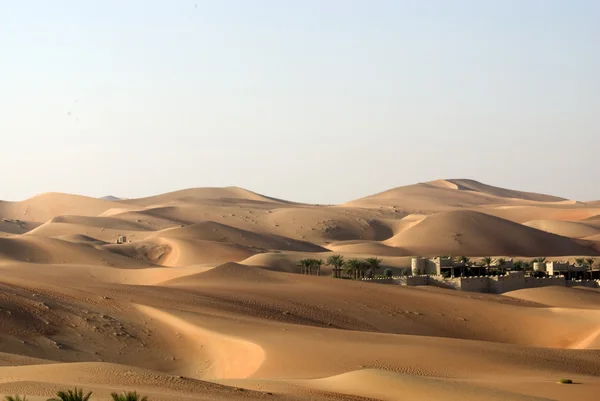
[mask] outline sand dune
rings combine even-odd
[[[109,195],[99,198],[102,200],[114,202],[117,202],[125,199],[118,197],[110,195]]]
[[[504,296],[521,299],[549,306],[569,308],[596,309],[600,309],[600,293],[596,293],[573,288],[559,287],[547,287],[543,288],[525,289],[505,293]]]
[[[541,401],[543,398],[522,395],[500,390],[491,391],[480,383],[472,383],[467,381],[453,380],[415,376],[375,369],[364,369],[326,378],[309,381],[303,381],[302,386],[346,394],[367,397],[382,400],[397,401],[399,394],[409,394],[413,399],[453,401],[474,400],[495,400],[500,401],[504,400]]]
[[[554,205],[552,206],[507,206],[489,207],[480,209],[482,212],[520,223],[524,223],[529,221],[542,220],[567,221],[572,221],[583,220],[600,213],[600,208],[591,208],[567,205],[567,206]]]
[[[501,204],[526,205],[538,203],[543,205],[548,202],[565,202],[564,198],[532,193],[510,190],[491,186],[473,180],[457,179],[455,180],[440,180],[400,187],[346,203],[345,206],[374,208],[383,206],[396,208],[411,213],[419,213],[423,211],[436,211],[434,212],[453,210],[467,207],[488,206]]]
[[[421,213],[425,211],[435,212],[448,210],[452,210],[464,207],[473,207],[483,205],[492,205],[500,202],[497,197],[486,194],[467,191],[459,191],[451,187],[441,186],[439,184],[421,183],[397,188],[359,199],[344,204],[344,206],[351,207],[379,208],[384,207],[391,207],[396,208],[407,213]]]
[[[88,236],[107,242],[115,243],[120,235],[124,235],[131,240],[136,239],[142,239],[153,233],[150,226],[143,224],[115,218],[103,217],[82,217],[60,216],[26,233],[27,236],[49,237],[53,237],[57,238],[82,234]]]
[[[94,216],[99,214],[110,208],[117,207],[127,207],[118,203],[112,202],[99,199],[75,195],[56,193],[45,193],[21,202],[4,202],[0,203],[0,217],[12,219],[20,219],[26,221],[45,222],[57,216],[66,215]]]
[[[298,260],[308,258],[326,259],[336,253],[348,259],[378,256],[383,262],[379,274],[390,268],[395,276],[409,270],[413,255],[522,256],[600,256],[600,206],[546,195],[504,189],[469,180],[436,180],[394,189],[336,206],[300,204],[273,198],[235,187],[189,189],[140,199],[96,198],[50,193],[19,202],[0,202],[0,394],[26,394],[31,401],[45,400],[58,390],[76,385],[94,391],[95,399],[108,399],[111,391],[136,390],[155,400],[416,400],[593,400],[600,390],[600,291],[596,288],[549,287],[515,291],[500,295],[464,292],[430,286],[410,287],[331,278],[331,267],[323,264],[320,277],[299,274]],[[566,376],[582,384],[566,387],[555,382]],[[116,244],[118,235],[127,235],[127,243]]]
[[[382,240],[388,238],[393,234],[392,230],[388,225],[377,219],[370,219],[354,212],[336,208],[314,209],[300,208],[279,209],[267,214],[262,220],[275,232],[287,237],[306,239],[319,243],[357,239],[374,240]]]
[[[236,202],[251,201],[274,203],[283,203],[284,201],[268,197],[237,187],[228,187],[224,188],[198,188],[182,190],[145,198],[123,200],[122,203],[145,206],[164,204],[175,202],[195,203],[198,202],[200,203],[207,200],[217,200],[221,202]]]
[[[144,267],[148,264],[133,259],[120,256],[112,253],[106,252],[84,243],[77,243],[48,238],[40,238],[32,236],[25,236],[16,238],[0,238],[0,263],[17,261],[44,264],[95,264],[109,266],[130,267]]]
[[[440,180],[428,183],[431,185],[463,191],[472,191],[478,193],[491,195],[496,197],[527,200],[539,202],[558,202],[567,201],[566,199],[553,196],[535,193],[518,191],[506,189],[484,184],[475,180],[463,179],[452,179],[448,180]]]
[[[189,275],[163,282],[162,285],[176,286],[180,285],[184,287],[194,285],[207,285],[216,284],[221,285],[225,282],[232,283],[286,283],[293,281],[292,277],[279,274],[270,271],[247,265],[229,262],[196,274]]]
[[[551,220],[533,220],[522,224],[536,229],[571,238],[584,238],[600,234],[600,221],[595,224],[591,222],[587,224],[582,222],[555,221]]]
[[[0,232],[7,234],[23,234],[28,232],[34,229],[39,226],[39,223],[27,221],[18,220],[2,219],[0,222]]]
[[[248,247],[268,250],[288,250],[306,252],[318,252],[326,250],[308,242],[303,242],[287,238],[274,235],[267,235],[253,232],[229,226],[212,221],[207,221],[183,227],[168,229],[159,231],[149,237],[150,239],[155,237],[185,239],[190,239],[222,242],[236,244]]]
[[[214,264],[223,263],[229,261],[241,261],[257,253],[261,252],[261,250],[236,244],[224,243],[213,241],[167,238],[161,238],[157,243],[167,248],[167,252],[159,259],[160,265],[178,267],[209,263]]]
[[[355,241],[343,241],[332,243],[327,246],[328,249],[336,253],[342,253],[355,254],[368,255],[391,256],[410,256],[414,254],[410,251],[398,246],[391,246],[377,242]]]
[[[596,242],[600,242],[600,234],[599,234],[588,237],[583,238],[588,241]]]
[[[397,246],[405,249],[413,254],[432,255],[441,253],[479,256],[492,255],[510,255],[529,256],[546,255],[550,256],[571,255],[597,254],[596,250],[586,243],[548,233],[489,215],[472,211],[454,211],[432,215],[411,228],[396,235],[383,243],[392,246]]]
[[[594,215],[586,218],[581,220],[584,221],[600,221],[600,214],[596,215]]]
[[[242,339],[213,332],[193,324],[181,318],[167,312],[141,305],[135,305],[140,311],[167,326],[173,327],[182,335],[192,337],[194,342],[200,340],[209,344],[207,352],[211,356],[210,368],[201,375],[207,378],[217,379],[238,378],[247,378],[256,372],[263,362],[265,357],[263,349],[255,344]]]
[[[106,242],[90,236],[81,234],[75,234],[71,235],[67,235],[55,237],[58,239],[69,242],[87,244],[100,245],[106,245]]]
[[[284,399],[257,391],[248,391],[240,392],[239,389],[187,378],[158,373],[153,371],[114,364],[102,363],[76,363],[74,364],[57,364],[16,367],[6,367],[0,368],[0,393],[10,394],[21,393],[31,394],[33,399],[45,400],[49,397],[55,395],[56,391],[73,385],[71,378],[77,377],[78,385],[90,391],[97,397],[109,398],[113,388],[120,392],[135,389],[148,395],[153,399],[165,401],[175,399],[204,400],[217,400],[246,399],[251,400]]]

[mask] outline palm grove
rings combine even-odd
[[[321,275],[321,268],[324,264],[332,268],[332,276],[336,278],[348,278],[359,279],[373,276],[375,272],[381,268],[382,260],[374,257],[363,259],[352,258],[347,260],[341,255],[331,255],[325,262],[321,259],[308,258],[302,259],[298,262],[301,274],[312,275]],[[391,276],[391,270],[386,268],[385,276]]]

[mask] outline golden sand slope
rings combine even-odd
[[[467,207],[472,207],[488,205],[507,204],[516,205],[523,204],[557,202],[564,202],[565,199],[552,196],[504,189],[491,186],[472,180],[456,179],[454,180],[440,180],[395,188],[347,203],[346,206],[361,207],[371,207],[392,206],[412,212],[426,210],[436,211],[451,210]]]
[[[496,206],[483,208],[479,211],[519,223],[523,223],[534,220],[574,221],[583,220],[590,218],[600,213],[600,208],[596,207],[584,207],[580,205],[559,205],[555,204],[551,205],[543,204],[545,205],[527,206]]]
[[[64,215],[72,215],[95,216],[116,205],[126,206],[119,203],[76,195],[56,193],[42,194],[21,202],[0,202],[0,214],[3,218],[18,219],[28,221],[45,222],[57,216]]]
[[[577,238],[582,238],[589,237],[600,234],[600,221],[596,222],[572,222],[564,221],[542,220],[535,220],[524,223],[524,225],[541,230],[566,237]]]
[[[514,291],[501,296],[426,287],[409,287],[332,279],[330,266],[322,266],[322,277],[298,275],[298,260],[309,257],[326,260],[334,251],[347,258],[376,256],[397,275],[409,266],[412,254],[538,256],[600,255],[600,241],[594,231],[600,207],[550,196],[503,189],[468,180],[443,180],[398,188],[338,206],[304,205],[276,199],[239,188],[196,188],[140,199],[97,199],[65,194],[45,194],[20,202],[0,202],[0,395],[20,393],[35,401],[48,399],[55,391],[77,385],[94,392],[95,399],[108,399],[111,391],[136,390],[155,400],[418,400],[593,400],[600,391],[600,290],[556,287]],[[555,383],[565,376],[581,384],[566,386]],[[116,244],[118,235],[127,235],[126,244]]]
[[[508,292],[502,295],[529,301],[536,302],[548,306],[600,310],[600,293],[591,292],[575,288],[557,287],[546,287],[540,288],[525,289]]]
[[[564,202],[566,199],[549,195],[505,189],[485,184],[474,180],[464,179],[451,179],[449,180],[441,180],[430,182],[431,185],[454,189],[464,191],[471,191],[477,193],[486,194],[502,198],[526,200],[538,202]]]
[[[421,222],[385,241],[387,245],[402,247],[413,254],[427,255],[444,254],[464,254],[476,256],[495,255],[512,255],[529,256],[546,255],[550,256],[584,254],[593,254],[597,253],[586,243],[548,233],[493,216],[473,211],[453,211],[439,213],[426,218]]]
[[[165,204],[175,202],[180,202],[191,203],[202,202],[210,200],[216,200],[222,203],[231,201],[238,202],[246,201],[255,202],[283,203],[284,201],[268,197],[237,187],[228,187],[226,188],[198,188],[182,190],[145,198],[126,200],[121,201],[121,203],[133,205],[148,206]]]

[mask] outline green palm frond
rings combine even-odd
[[[335,268],[339,268],[343,266],[344,264],[344,257],[341,255],[331,255],[327,260],[327,265],[337,267]]]
[[[143,396],[136,393],[138,392],[124,392],[120,394],[116,393],[111,394],[113,401],[146,401],[148,400],[147,396]]]
[[[374,270],[376,270],[380,268],[381,266],[382,260],[375,257],[370,257],[372,258],[368,258],[364,261],[368,264],[368,267]]]
[[[57,392],[56,397],[48,400],[49,401],[87,401],[91,398],[92,392],[90,392],[84,395],[82,389],[75,388],[74,390],[61,391]]]

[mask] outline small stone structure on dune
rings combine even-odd
[[[127,242],[127,237],[122,235],[119,235],[117,239],[117,244],[123,244]]]

